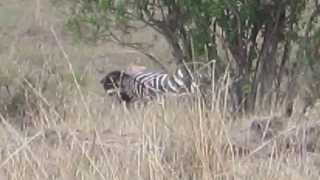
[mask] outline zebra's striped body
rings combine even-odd
[[[104,86],[104,88],[107,92],[112,89],[119,88],[120,95],[120,99],[129,103],[136,100],[147,100],[147,101],[156,99],[162,96],[167,94],[171,94],[178,95],[186,93],[192,93],[194,90],[194,85],[193,80],[190,74],[186,70],[178,69],[176,73],[172,75],[161,71],[155,70],[145,70],[132,71],[122,72],[122,76],[120,78],[120,74],[114,73],[115,71],[108,74],[101,82]],[[111,78],[115,83],[114,87],[109,86]],[[115,74],[119,76],[111,76]]]

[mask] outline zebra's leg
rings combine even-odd
[[[144,98],[140,98],[138,99],[131,104],[135,107],[133,108],[137,110],[142,110],[149,106],[150,100]]]
[[[137,110],[141,110],[146,107],[146,102],[143,100],[139,100],[134,103],[134,108]]]
[[[131,108],[130,105],[130,103],[124,101],[122,104],[123,108],[126,113],[129,113]]]
[[[165,96],[162,94],[160,94],[155,97],[156,99],[156,103],[158,104],[163,108],[164,108],[166,103],[165,102]]]

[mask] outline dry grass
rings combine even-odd
[[[59,90],[53,98],[49,96],[48,92],[28,83],[15,87],[23,92],[24,96],[19,95],[22,114],[11,114],[4,110],[1,114],[1,162],[0,166],[2,179],[153,179],[253,179],[304,179],[308,177],[317,177],[312,165],[308,164],[309,156],[302,157],[297,154],[281,154],[275,159],[271,157],[257,157],[253,154],[243,156],[233,155],[232,150],[226,148],[231,140],[231,125],[227,125],[228,120],[222,118],[220,113],[213,113],[201,108],[196,102],[190,105],[180,105],[170,102],[163,108],[157,105],[151,106],[143,110],[130,112],[126,111],[120,106],[97,94],[91,93],[81,86],[82,96],[74,83],[66,81],[58,85],[68,89],[67,93]],[[16,81],[24,81],[23,77]],[[44,81],[37,84],[42,86]],[[46,90],[53,93],[53,89]],[[64,99],[59,101],[58,97]],[[24,124],[18,126],[19,122]]]
[[[95,93],[84,85],[77,86],[67,78],[57,78],[68,76],[60,72],[53,74],[48,73],[46,79],[40,80],[36,83],[31,83],[32,79],[36,79],[47,72],[46,66],[36,68],[39,72],[29,79],[25,78],[32,71],[25,65],[16,65],[17,69],[25,69],[27,73],[15,78],[16,84],[6,102],[15,103],[17,107],[12,113],[8,108],[13,105],[2,104],[3,108],[0,115],[1,121],[1,140],[0,171],[1,179],[163,179],[297,179],[316,178],[318,174],[313,157],[319,158],[316,154],[302,156],[297,153],[280,152],[276,157],[262,156],[258,147],[248,154],[235,154],[230,152],[237,150],[227,146],[233,143],[232,132],[234,126],[238,127],[240,121],[232,122],[222,117],[221,113],[211,112],[200,107],[197,101],[189,105],[170,102],[164,107],[153,105],[143,110],[133,110],[129,112],[99,93]]]
[[[277,136],[264,142],[256,139],[257,145],[250,147],[230,146],[238,143],[237,139],[245,140],[248,130],[240,131],[240,127],[250,125],[251,115],[233,118],[222,108],[213,112],[201,106],[201,102],[195,101],[190,104],[168,102],[166,106],[152,105],[142,110],[134,110],[128,111],[105,95],[98,81],[105,71],[114,68],[125,67],[129,60],[138,61],[144,59],[138,54],[132,55],[128,58],[125,50],[112,44],[100,45],[73,45],[61,26],[62,18],[44,1],[23,2],[23,10],[19,0],[2,3],[1,8],[5,8],[8,12],[24,14],[26,16],[9,21],[0,20],[7,25],[0,28],[0,56],[1,60],[0,75],[0,179],[68,179],[171,179],[317,179],[319,175],[319,155],[315,153],[279,151]],[[264,146],[272,147],[265,153]],[[296,116],[289,120],[303,119]],[[320,114],[313,112],[314,119]],[[289,134],[286,128],[283,134]],[[223,94],[218,97],[223,101]]]

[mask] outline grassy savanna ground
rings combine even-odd
[[[261,119],[260,115],[231,118],[227,113],[213,112],[201,107],[198,101],[188,104],[170,102],[165,106],[153,105],[143,110],[127,111],[107,97],[99,83],[100,78],[111,69],[124,68],[131,63],[149,66],[154,66],[144,56],[134,51],[120,47],[110,42],[101,42],[97,44],[74,43],[64,28],[65,15],[45,0],[22,1],[18,0],[1,0],[0,5],[0,132],[0,179],[31,179],[190,179],[319,179],[319,155],[315,153],[277,152],[278,148],[274,141],[261,142],[254,137],[248,128],[239,129],[250,126],[250,121],[256,118]],[[160,39],[151,52],[163,59],[170,59],[168,47]],[[228,145],[239,143],[251,151],[243,154],[231,153],[238,150]],[[285,134],[298,132],[296,124],[293,128],[282,130]],[[305,120],[304,115],[297,115],[285,121]],[[146,39],[146,32],[137,32],[133,37],[137,39],[142,36]],[[317,119],[320,111],[315,109],[310,117]],[[256,144],[245,145],[244,141],[253,138]],[[154,35],[148,31],[151,40]],[[266,150],[264,146],[269,146],[270,151]]]

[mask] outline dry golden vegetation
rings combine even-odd
[[[299,106],[295,105],[293,116],[289,117],[283,115],[282,111],[260,112],[238,116],[232,115],[222,107],[213,111],[203,107],[200,98],[189,104],[171,101],[162,106],[155,104],[140,110],[126,110],[120,104],[105,96],[102,88],[99,83],[100,78],[108,71],[115,68],[126,68],[129,63],[152,65],[143,55],[108,42],[102,42],[98,44],[74,44],[70,37],[63,27],[64,20],[63,14],[46,1],[35,0],[31,1],[7,0],[0,2],[0,150],[0,179],[19,179],[23,180],[40,179],[131,179],[295,179],[318,179],[320,174],[319,139],[319,127],[320,105],[316,104],[304,114],[299,112]],[[168,47],[159,41],[153,50],[159,57],[168,58]],[[223,93],[218,95],[223,103]],[[284,109],[278,106],[273,109]]]

